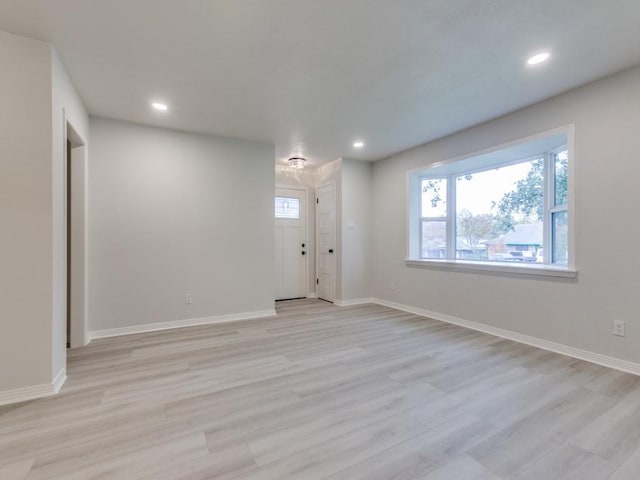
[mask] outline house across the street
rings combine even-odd
[[[534,224],[524,224],[516,225],[514,230],[498,237],[490,240],[486,242],[486,246],[489,260],[520,261],[535,261],[543,247],[543,223],[536,223]]]

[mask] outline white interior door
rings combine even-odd
[[[336,257],[335,253],[336,231],[335,183],[332,182],[320,187],[317,191],[317,279],[317,294],[319,298],[332,302],[335,300],[335,293]]]
[[[276,286],[276,300],[302,298],[307,296],[307,273],[308,243],[306,237],[306,190],[301,190],[290,188],[277,188],[275,199],[275,242],[276,256],[275,260]]]

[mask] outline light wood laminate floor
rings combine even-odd
[[[306,300],[279,303],[277,318],[198,327],[93,341],[88,347],[69,352],[68,380],[59,396],[0,408],[0,480],[81,479],[118,479],[359,480],[522,479],[637,480],[640,476],[640,378],[538,349],[376,305],[340,308],[321,301]]]

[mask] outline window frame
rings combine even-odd
[[[574,278],[577,274],[575,261],[574,214],[575,205],[574,124],[564,126],[512,141],[493,147],[448,160],[407,171],[407,214],[408,218],[407,239],[407,255],[405,261],[408,266],[421,266],[461,270],[483,271],[567,277]],[[487,171],[539,159],[544,159],[543,234],[543,264],[534,263],[528,264],[490,261],[457,259],[456,229],[457,225],[456,192],[456,180],[461,176]],[[565,205],[555,205],[556,198],[555,185],[555,155],[564,149],[564,147],[517,159],[512,159],[481,167],[446,174],[437,172],[436,168],[545,138],[559,134],[566,134],[566,149],[568,153],[567,168],[567,196]],[[447,183],[447,204],[445,217],[422,217],[422,181],[435,179],[445,179]],[[422,257],[422,233],[424,221],[444,221],[446,225],[446,255],[444,259]],[[553,215],[560,212],[567,212],[567,242],[568,256],[566,265],[552,262]],[[431,175],[428,170],[435,170]],[[420,209],[416,213],[416,206]]]

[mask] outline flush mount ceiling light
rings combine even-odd
[[[304,168],[305,166],[306,159],[305,159],[301,157],[293,157],[288,159],[288,163],[290,167],[300,169]]]
[[[359,149],[364,147],[364,142],[360,141],[357,141],[353,143],[353,147],[357,149]]]
[[[152,106],[155,110],[164,112],[168,111],[168,106],[164,103],[158,102],[154,102],[153,101]]]
[[[551,53],[547,52],[542,52],[531,57],[527,60],[527,64],[532,66],[541,64],[545,62],[549,59]]]

